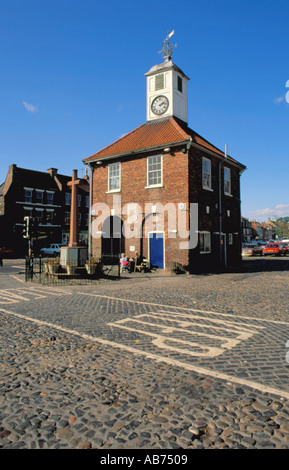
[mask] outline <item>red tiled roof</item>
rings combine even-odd
[[[138,127],[113,143],[87,158],[83,159],[85,163],[109,157],[125,155],[145,151],[159,147],[169,146],[173,144],[188,142],[190,141],[218,154],[224,157],[224,153],[185,125],[184,123],[179,123],[175,118],[171,117],[167,119],[148,122]],[[239,163],[230,157],[227,159]]]

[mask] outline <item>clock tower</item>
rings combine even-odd
[[[168,39],[174,34],[174,30],[165,39],[162,51],[164,62],[154,66],[145,74],[147,78],[147,121],[151,121],[173,116],[182,120],[187,124],[188,120],[187,91],[187,83],[189,79],[180,68],[175,65],[171,59],[173,47]]]

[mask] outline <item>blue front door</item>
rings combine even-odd
[[[163,269],[164,267],[164,234],[162,233],[151,233],[149,234],[150,242],[150,264],[159,268],[159,269]]]

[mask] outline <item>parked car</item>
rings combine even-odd
[[[259,241],[261,240],[257,241],[257,245],[260,246],[262,246],[263,249],[268,243],[267,241]]]
[[[280,243],[268,243],[263,250],[263,254],[264,256],[271,255],[279,256],[284,255],[285,257],[288,252],[288,247],[286,244]]]
[[[50,247],[46,248],[42,248],[40,251],[40,253],[43,257],[43,255],[52,256],[59,256],[60,254],[60,249],[62,245],[58,244],[51,244]]]
[[[263,252],[263,247],[260,245],[249,243],[245,243],[242,248],[242,256],[254,256],[258,255],[262,256]]]

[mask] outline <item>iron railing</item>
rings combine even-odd
[[[59,258],[46,258],[30,256],[26,256],[25,267],[25,281],[38,283],[47,285],[54,284],[86,284],[98,282],[101,279],[120,279],[120,270],[119,255],[113,254],[105,254],[96,264],[92,263],[87,264],[85,259],[77,266],[70,262],[68,266],[61,266]]]

